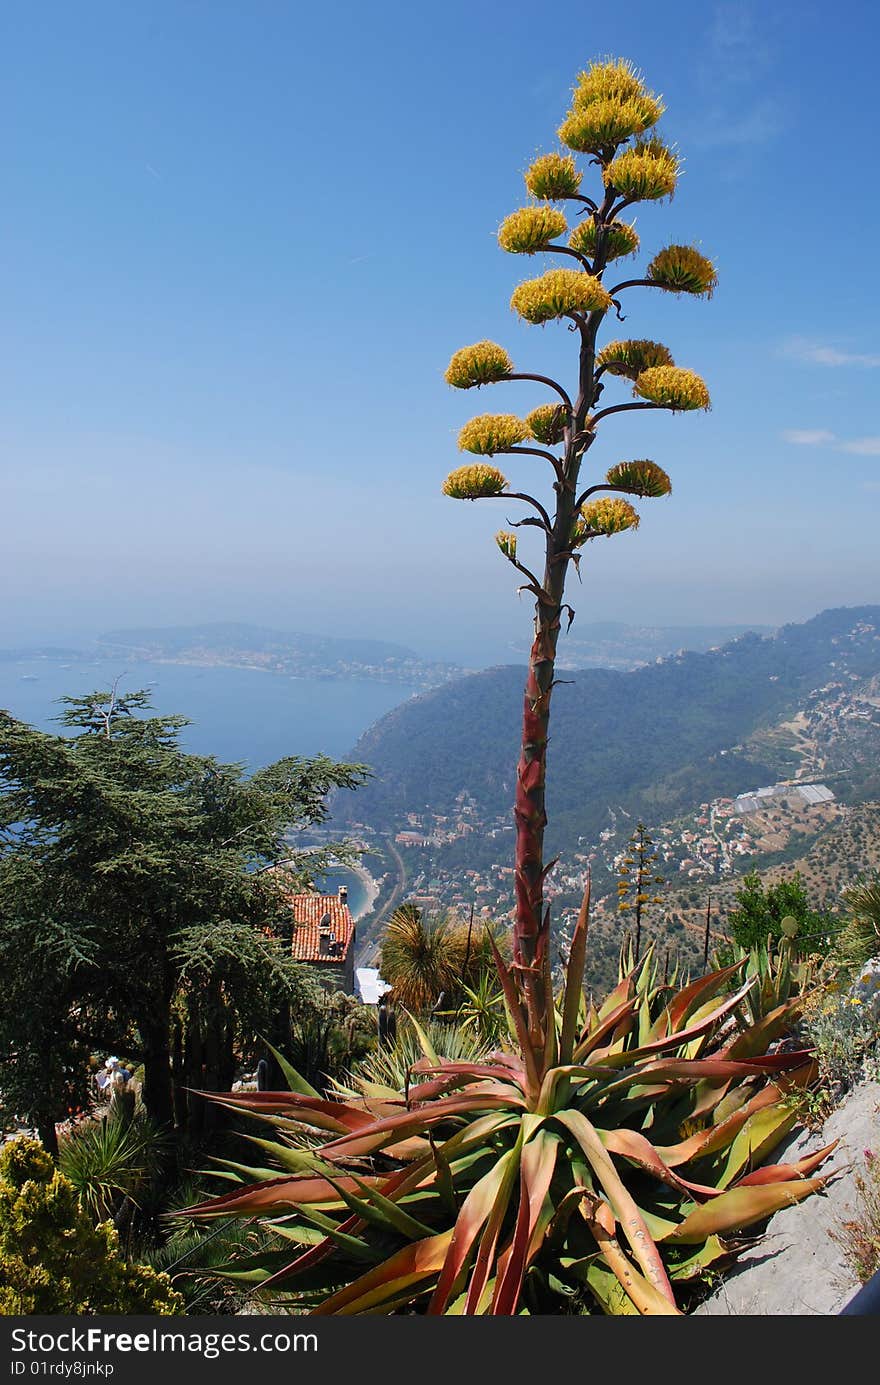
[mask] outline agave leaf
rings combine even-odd
[[[318,1230],[323,1232],[325,1237],[329,1237],[335,1244],[356,1260],[375,1263],[378,1257],[376,1249],[361,1239],[341,1230],[339,1223],[313,1208],[302,1208],[300,1214]]]
[[[765,1049],[775,1040],[787,1032],[790,1027],[789,1020],[802,1008],[799,996],[772,1009],[743,1032],[737,1035],[724,1049],[725,1056],[737,1059],[751,1057]]]
[[[279,1065],[291,1091],[303,1095],[321,1099],[321,1094],[304,1079],[281,1053],[270,1043],[266,1039],[261,1040],[272,1053]]]
[[[436,1065],[439,1061],[438,1056],[427,1034],[418,1021],[409,1011],[404,1010],[408,1021],[412,1026],[416,1034],[421,1049],[425,1057]]]
[[[743,965],[741,961],[707,974],[681,989],[670,1001],[664,1012],[668,1026],[666,1033],[671,1034],[680,1028],[696,1008],[700,1004],[717,994],[728,978],[733,976]]]
[[[286,1170],[296,1173],[323,1173],[334,1170],[334,1165],[320,1158],[316,1151],[305,1149],[296,1149],[275,1141],[265,1140],[255,1136],[242,1134],[242,1137],[257,1145],[275,1158]],[[266,1176],[277,1177],[277,1170]]]
[[[589,922],[591,887],[591,879],[589,871],[577,922],[573,932],[566,974],[562,1010],[562,1025],[559,1048],[559,1061],[563,1064],[572,1062],[583,988],[583,980]]]
[[[385,1225],[389,1224],[396,1230],[410,1239],[421,1239],[433,1235],[433,1229],[421,1223],[391,1198],[387,1197],[375,1186],[371,1187],[365,1180],[354,1175],[355,1181],[360,1189],[364,1198],[384,1220]]]
[[[685,1281],[702,1277],[706,1269],[717,1263],[731,1258],[731,1250],[722,1243],[718,1236],[713,1235],[708,1237],[704,1245],[692,1256],[680,1262],[670,1269],[670,1277],[676,1281]]]
[[[666,1239],[670,1242],[696,1244],[714,1234],[724,1234],[764,1220],[783,1207],[799,1202],[825,1185],[827,1176],[754,1187],[737,1187],[726,1192],[692,1211]]]
[[[660,1181],[670,1186],[698,1197],[713,1197],[718,1195],[718,1188],[690,1182],[681,1178],[660,1157],[657,1150],[645,1136],[633,1130],[621,1129],[612,1131],[596,1130],[602,1142],[608,1152],[620,1155],[653,1175]]]
[[[621,1180],[595,1128],[582,1112],[569,1109],[555,1114],[555,1118],[568,1129],[580,1145],[588,1159],[615,1215],[622,1227],[636,1259],[648,1280],[675,1306],[674,1295],[660,1255],[639,1208]]]
[[[477,1237],[484,1226],[499,1206],[505,1211],[519,1164],[522,1136],[521,1131],[515,1146],[504,1154],[496,1163],[472,1188],[465,1199],[456,1219],[451,1244],[436,1287],[427,1311],[429,1315],[439,1315],[444,1313],[450,1295],[470,1255]],[[496,1240],[498,1227],[498,1216],[494,1220]]]
[[[809,1176],[830,1154],[840,1141],[836,1140],[818,1151],[792,1163],[761,1166],[736,1182],[735,1187],[755,1186],[768,1183],[788,1181]]]
[[[609,1232],[598,1217],[591,1217],[589,1223],[604,1258],[620,1286],[626,1298],[641,1315],[680,1315],[678,1308],[630,1263],[613,1232]],[[618,1298],[611,1296],[608,1303],[616,1305],[609,1310],[617,1313],[625,1312]]]
[[[603,1312],[608,1316],[629,1315],[638,1315],[639,1311],[612,1272],[602,1267],[598,1260],[593,1260],[589,1265],[584,1267],[582,1276]]]
[[[239,1190],[213,1198],[169,1215],[176,1216],[194,1215],[203,1216],[226,1215],[264,1215],[276,1209],[281,1210],[312,1203],[339,1204],[339,1196],[333,1185],[324,1177],[304,1175],[275,1177],[251,1184]],[[356,1186],[351,1178],[339,1180],[350,1191]]]
[[[795,1109],[776,1103],[752,1113],[733,1141],[723,1167],[716,1177],[717,1186],[721,1189],[728,1188],[746,1167],[750,1169],[762,1163],[763,1159],[774,1149],[797,1122],[798,1117]]]
[[[362,1313],[427,1280],[441,1270],[454,1233],[450,1230],[403,1247],[383,1263],[335,1293],[313,1310],[314,1315],[350,1315]]]
[[[632,1019],[637,1005],[637,998],[633,997],[624,1001],[609,1012],[605,1017],[592,1026],[588,1034],[575,1047],[573,1057],[575,1062],[581,1063],[591,1055],[598,1060],[597,1050],[605,1038],[614,1033],[621,1023]]]
[[[503,1272],[499,1276],[490,1310],[493,1316],[508,1316],[515,1313],[525,1273],[529,1263],[533,1235],[549,1189],[555,1167],[559,1144],[558,1136],[548,1131],[538,1130],[525,1146],[520,1157],[520,1192],[518,1213],[509,1255]]]
[[[385,1148],[397,1147],[394,1141],[416,1134],[426,1136],[431,1127],[457,1115],[463,1115],[483,1110],[510,1110],[510,1099],[504,1095],[476,1093],[468,1096],[440,1098],[423,1109],[373,1121],[368,1129],[343,1136],[323,1146],[323,1152],[333,1158],[369,1155]]]

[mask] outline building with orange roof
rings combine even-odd
[[[287,895],[293,917],[291,940],[292,956],[315,968],[322,985],[332,992],[339,991],[354,995],[354,960],[356,929],[347,903],[347,888],[341,887],[337,894],[325,895],[309,893]]]

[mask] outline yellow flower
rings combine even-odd
[[[474,453],[478,455],[491,455],[500,451],[505,451],[528,438],[531,434],[525,421],[514,415],[497,415],[485,414],[470,420],[460,431],[458,441],[459,450]]]
[[[611,303],[610,295],[598,279],[580,270],[554,269],[535,279],[525,281],[516,288],[511,299],[511,307],[530,323],[539,324],[576,312],[582,313],[607,309]]]
[[[710,397],[707,387],[701,377],[694,372],[671,365],[661,365],[644,370],[637,378],[634,388],[636,394],[649,401],[674,410],[707,410],[710,406]]]
[[[561,405],[551,404],[543,404],[528,414],[525,420],[534,439],[546,445],[554,445],[563,441],[567,417],[566,409]]]
[[[586,530],[585,537],[610,536],[631,529],[638,528],[640,521],[639,515],[628,501],[619,498],[603,497],[587,503],[581,507],[581,519]]]
[[[571,156],[551,153],[538,157],[527,170],[524,177],[528,192],[540,200],[562,200],[577,193],[582,179]]]
[[[495,541],[498,547],[503,554],[512,561],[516,559],[517,547],[517,538],[516,534],[509,531],[500,530],[495,536]]]
[[[711,297],[718,280],[717,271],[713,263],[693,246],[679,245],[670,245],[657,254],[647,268],[646,277],[659,287],[672,292]]]
[[[498,240],[502,248],[510,253],[533,254],[545,249],[551,241],[565,233],[567,224],[564,214],[557,209],[545,206],[534,206],[523,208],[510,214],[498,229]]]
[[[607,482],[626,491],[627,493],[645,498],[657,498],[671,493],[671,484],[668,474],[652,460],[644,459],[622,462],[610,468],[605,476]]]
[[[614,220],[605,228],[604,239],[605,260],[609,262],[635,253],[639,246],[639,238],[633,226],[625,222]],[[590,258],[597,252],[597,227],[594,219],[590,216],[573,229],[569,237],[569,246]]]
[[[504,348],[488,340],[461,349],[453,355],[445,373],[447,383],[456,388],[465,389],[502,380],[513,372],[513,363]]]
[[[645,96],[647,92],[641,75],[634,65],[626,59],[620,58],[592,62],[588,68],[579,74],[573,98],[574,108],[582,108],[594,102],[610,99],[625,101]]]
[[[449,474],[443,484],[442,490],[444,494],[452,498],[475,500],[474,499],[502,495],[508,484],[503,474],[496,468],[487,464],[471,464],[458,468]]]
[[[668,348],[661,343],[643,339],[630,339],[611,341],[597,354],[596,366],[615,376],[623,376],[635,381],[641,373],[650,367],[675,364]]]
[[[558,131],[559,138],[565,144],[579,152],[597,154],[610,150],[632,136],[641,134],[656,123],[663,111],[661,103],[648,94],[621,101],[613,97],[595,100],[581,106],[575,105]]]
[[[680,168],[680,161],[677,155],[658,138],[653,137],[635,142],[631,148],[625,150],[603,169],[603,178],[607,187],[612,187],[623,197],[634,200],[655,200],[670,196],[674,193]]]

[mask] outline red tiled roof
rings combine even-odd
[[[292,894],[288,896],[295,920],[292,938],[292,952],[294,957],[303,961],[342,965],[345,961],[354,937],[355,927],[347,904],[336,895]],[[328,914],[330,919],[327,929],[339,946],[337,951],[331,951],[330,939],[321,939],[321,921]]]

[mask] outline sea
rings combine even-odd
[[[117,678],[119,694],[145,688],[156,715],[180,714],[190,719],[180,738],[185,749],[254,770],[285,756],[312,756],[320,753],[345,760],[362,734],[373,722],[420,690],[404,684],[340,678],[303,678],[246,668],[209,667],[112,659],[64,661],[43,657],[25,657],[14,660],[0,660],[0,706],[17,718],[45,731],[63,732],[57,720],[62,709],[58,699],[110,689]],[[330,893],[341,884],[348,885],[350,907],[357,916],[367,898],[362,880],[349,872],[335,872],[317,884]]]

